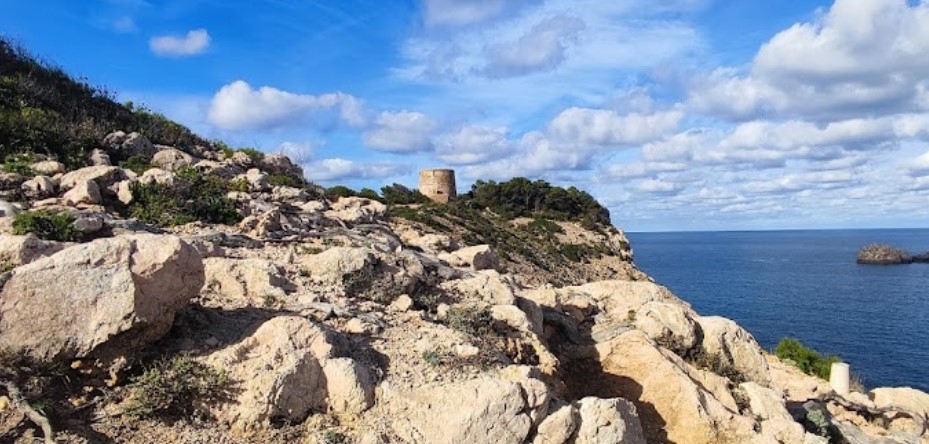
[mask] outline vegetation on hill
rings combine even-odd
[[[838,356],[830,355],[824,355],[817,351],[802,344],[799,340],[791,338],[783,338],[777,345],[775,349],[775,355],[779,358],[797,367],[805,373],[819,377],[823,379],[829,379],[831,370],[831,365],[836,362],[842,362]]]
[[[128,104],[117,104],[113,92],[91,85],[86,79],[76,79],[57,66],[38,60],[9,40],[0,36],[0,160],[19,153],[35,153],[47,155],[73,167],[85,165],[86,153],[98,147],[106,134],[115,130],[138,131],[154,143],[183,147],[195,145],[208,145],[207,141],[197,136],[185,127],[151,111]]]
[[[527,178],[517,177],[505,182],[477,181],[469,193],[461,198],[472,202],[476,207],[488,209],[499,215],[509,219],[517,217],[540,217],[557,220],[578,221],[590,226],[610,224],[609,211],[595,200],[591,195],[572,186],[566,189],[552,185],[542,180],[531,181]]]

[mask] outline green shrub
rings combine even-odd
[[[242,147],[235,151],[240,152],[245,154],[253,160],[260,160],[263,156],[262,152],[254,148],[246,147]]]
[[[129,416],[147,418],[151,417],[174,418],[188,417],[199,413],[204,414],[208,405],[226,400],[229,394],[230,382],[226,374],[187,357],[180,357],[162,360],[133,380],[129,387],[130,393],[124,411]]]
[[[269,175],[268,180],[269,184],[273,186],[282,186],[297,187],[301,185],[298,180],[291,176],[279,174],[275,174],[273,175]]]
[[[153,168],[153,165],[150,163],[148,158],[142,155],[134,155],[123,161],[119,162],[119,167],[130,170],[140,175],[149,169]]]
[[[133,200],[126,211],[129,215],[142,221],[162,226],[180,225],[196,221],[232,225],[238,223],[242,218],[235,206],[234,202],[226,197],[227,192],[237,189],[237,184],[216,176],[202,176],[193,169],[181,169],[178,175],[187,182],[187,186],[173,188],[169,186],[156,183],[145,184],[135,183],[131,185]]]
[[[610,225],[609,211],[601,205],[589,194],[574,187],[564,188],[553,186],[543,180],[531,181],[521,176],[508,181],[499,183],[492,181],[477,181],[467,195],[461,198],[469,200],[479,207],[488,209],[506,218],[542,216],[549,219],[576,221],[589,225]]]
[[[384,203],[384,200],[377,192],[372,189],[368,188],[363,188],[358,192],[357,196],[360,197],[369,199],[380,202]]]
[[[2,166],[2,170],[6,172],[19,174],[23,176],[30,177],[36,175],[31,166],[35,161],[35,156],[30,153],[23,153],[21,154],[8,156]]]
[[[483,336],[493,333],[493,321],[489,309],[468,305],[466,306],[454,306],[449,309],[446,319],[446,324],[451,328],[473,336]]]
[[[339,198],[344,197],[350,197],[357,196],[356,192],[350,188],[340,185],[327,188],[325,194],[328,199],[333,201]]]
[[[72,226],[75,220],[73,216],[66,212],[56,212],[44,210],[38,211],[28,211],[20,213],[16,215],[13,223],[13,233],[17,235],[22,235],[31,233],[42,239],[49,240],[66,242],[75,241],[77,237],[78,231]]]
[[[805,373],[829,380],[831,369],[831,364],[842,361],[838,356],[830,355],[824,355],[813,349],[805,346],[799,340],[791,338],[783,338],[777,345],[775,349],[775,355],[779,358],[795,366]]]
[[[381,194],[383,197],[383,202],[389,205],[404,205],[409,204],[428,203],[432,201],[429,198],[422,194],[417,190],[412,190],[400,184],[395,183],[381,188]]]

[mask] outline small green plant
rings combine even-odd
[[[125,413],[130,416],[145,418],[155,417],[170,418],[180,418],[205,413],[205,407],[211,404],[224,401],[229,397],[230,381],[226,374],[185,356],[181,356],[170,359],[161,359],[151,368],[132,380],[129,397],[125,407]]]
[[[75,241],[79,232],[72,226],[75,220],[68,212],[56,212],[44,210],[38,211],[28,211],[20,213],[16,215],[13,223],[13,233],[19,235],[31,233],[42,239],[66,242]]]
[[[263,153],[255,148],[247,147],[241,147],[237,151],[245,154],[253,160],[259,160],[263,157]]]
[[[298,272],[301,277],[311,277],[311,272],[309,269],[305,268],[300,268]]]
[[[779,358],[795,366],[805,373],[819,377],[823,379],[829,379],[832,364],[842,360],[837,356],[831,355],[824,355],[817,351],[802,344],[799,340],[792,338],[783,338],[777,345],[775,349],[775,355]]]
[[[264,293],[261,295],[262,303],[264,308],[272,308],[279,307],[283,304],[283,300],[277,295],[272,293]]]
[[[635,322],[636,320],[636,310],[632,309],[629,309],[627,313],[626,321],[631,324]]]
[[[301,185],[298,180],[293,177],[288,175],[278,174],[268,175],[268,183],[272,186],[282,186],[297,187]]]
[[[5,273],[12,270],[16,268],[16,265],[10,261],[6,260],[2,261],[0,261],[0,273]]]
[[[347,437],[341,432],[334,430],[327,430],[322,437],[322,444],[344,444],[349,442]]]
[[[139,155],[134,155],[123,161],[118,164],[122,168],[130,170],[140,175],[149,169],[153,168],[153,166],[145,156]]]
[[[15,155],[8,156],[2,166],[2,170],[5,172],[19,174],[23,176],[30,177],[35,175],[35,172],[31,166],[35,161],[35,157],[30,153],[23,153]]]
[[[301,246],[299,251],[303,254],[309,254],[313,255],[318,254],[326,250],[323,249],[323,248],[315,246]]]
[[[447,314],[446,322],[449,327],[467,334],[475,336],[482,336],[494,333],[493,326],[493,319],[490,313],[489,309],[470,305],[465,306],[454,306],[450,308]]]
[[[422,357],[424,361],[431,365],[437,366],[442,364],[445,362],[446,356],[445,354],[439,351],[435,350],[430,350],[422,352]]]
[[[174,188],[163,184],[153,183],[148,184],[136,183],[131,185],[133,201],[125,211],[131,216],[143,221],[163,226],[181,225],[199,220],[204,222],[231,225],[238,223],[242,217],[237,210],[234,202],[226,197],[226,193],[235,188],[235,183],[216,176],[203,176],[190,167],[179,170],[179,176],[189,184],[185,187]]]

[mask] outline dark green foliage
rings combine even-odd
[[[57,159],[70,167],[84,166],[87,152],[98,146],[105,135],[116,130],[139,131],[154,143],[176,146],[207,145],[206,141],[193,134],[190,130],[156,113],[115,102],[112,92],[90,85],[85,79],[75,79],[58,67],[37,60],[5,38],[0,37],[0,159],[12,154],[30,152],[44,154]]]
[[[187,183],[175,188],[156,183],[147,184],[135,183],[131,186],[133,200],[127,209],[128,215],[143,221],[162,226],[173,226],[198,221],[230,225],[238,223],[241,219],[234,202],[226,197],[226,193],[238,189],[240,184],[214,176],[202,176],[191,168],[180,169],[177,175]]]
[[[557,234],[562,234],[565,232],[562,227],[553,221],[541,218],[534,218],[530,223],[525,226],[526,230],[533,234],[541,236],[551,237]]]
[[[17,235],[22,235],[31,233],[42,239],[49,240],[68,242],[76,240],[78,233],[73,224],[75,220],[73,216],[66,212],[55,212],[44,210],[38,211],[27,211],[16,215],[13,224],[13,233]]]
[[[369,188],[362,188],[357,195],[359,197],[365,198],[373,200],[384,203],[384,200],[376,191]]]
[[[330,188],[326,189],[325,196],[330,200],[336,200],[341,197],[352,197],[358,195],[355,191],[350,188],[341,185],[337,185]]]
[[[466,198],[481,208],[486,208],[506,218],[542,216],[550,219],[582,222],[587,227],[610,224],[609,212],[587,193],[574,187],[566,189],[553,186],[542,180],[533,181],[519,177],[500,183],[492,181],[476,181]]]
[[[470,306],[454,306],[447,312],[446,322],[449,327],[467,334],[475,336],[482,336],[494,333],[493,326],[493,320],[488,309],[468,305]]]
[[[230,382],[226,374],[186,357],[177,357],[159,361],[151,368],[132,380],[130,387],[130,395],[124,412],[130,416],[139,417],[183,418],[199,413],[205,413],[204,407],[228,399]]]
[[[381,192],[384,202],[388,205],[404,205],[409,204],[428,203],[432,201],[429,198],[422,194],[417,190],[412,190],[400,184],[395,183],[392,185],[382,187]]]
[[[31,153],[22,153],[20,154],[8,156],[2,166],[2,170],[5,172],[15,173],[27,177],[34,176],[35,174],[30,165],[35,162],[35,156]]]
[[[119,162],[119,167],[130,170],[140,175],[144,173],[147,170],[153,168],[153,166],[149,161],[147,157],[140,155],[135,155],[123,161]]]
[[[243,147],[236,150],[245,154],[253,160],[260,160],[263,156],[262,152],[254,148],[247,147]]]
[[[824,355],[815,350],[805,346],[798,340],[791,338],[783,338],[778,344],[775,349],[775,353],[777,357],[792,364],[805,373],[825,379],[829,379],[831,370],[831,364],[842,361],[838,356],[830,355]]]
[[[298,187],[302,185],[298,180],[291,176],[278,174],[268,175],[268,181],[271,186],[279,186]]]

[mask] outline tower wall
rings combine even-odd
[[[452,200],[457,196],[457,191],[454,170],[448,169],[432,169],[419,171],[419,192],[436,202],[447,203]]]

